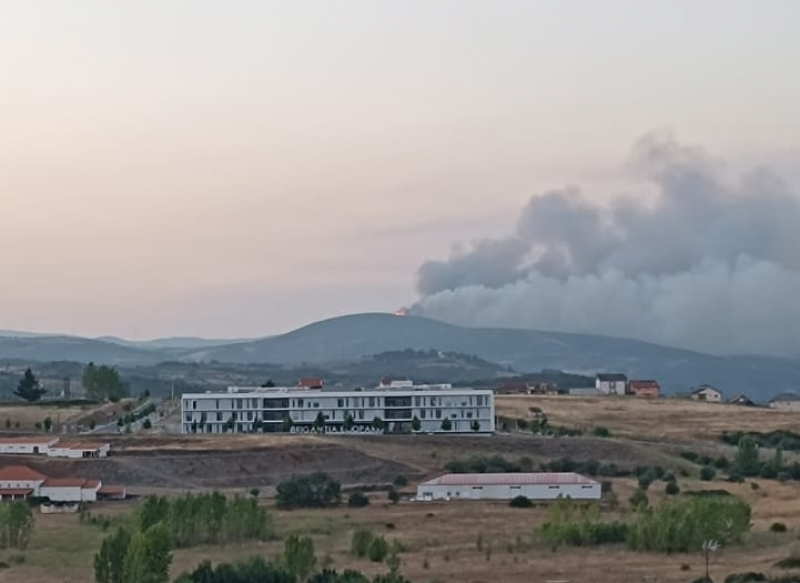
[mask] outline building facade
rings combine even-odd
[[[532,500],[553,500],[560,497],[578,500],[599,500],[601,496],[601,483],[574,473],[489,473],[475,474],[446,474],[419,484],[417,490],[417,500],[424,501],[459,499],[474,500],[509,500],[519,496],[524,496]]]
[[[720,391],[709,385],[702,385],[692,392],[692,399],[700,401],[718,403],[722,403],[722,394]]]
[[[628,393],[634,396],[644,398],[658,398],[660,393],[660,386],[656,380],[630,380],[628,386]]]
[[[181,397],[181,424],[183,433],[313,432],[363,432],[493,433],[495,429],[494,395],[492,391],[466,388],[453,388],[449,385],[405,385],[338,391],[299,389],[295,387],[230,387],[227,392],[187,393]]]
[[[780,411],[793,412],[800,411],[800,395],[794,392],[782,392],[771,399],[769,403],[769,407]]]
[[[625,395],[627,390],[627,376],[623,374],[617,374],[601,373],[596,375],[596,383],[595,388],[602,393],[606,395]]]

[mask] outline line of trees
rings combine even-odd
[[[88,398],[100,401],[107,400],[117,401],[129,395],[127,387],[123,382],[117,370],[113,367],[102,365],[97,366],[90,362],[84,369],[82,375],[82,383],[87,393]]]
[[[293,476],[280,482],[276,488],[276,503],[278,507],[286,509],[301,508],[318,508],[339,505],[341,498],[341,484],[323,471],[307,475]]]
[[[139,528],[144,531],[159,523],[163,523],[175,548],[182,548],[205,544],[239,543],[250,540],[267,540],[273,533],[271,518],[265,509],[259,506],[255,497],[236,495],[230,500],[222,494],[216,492],[208,494],[189,494],[174,498],[151,496],[145,500],[138,514]]]
[[[0,549],[13,548],[20,549],[24,549],[28,544],[34,525],[32,513],[30,506],[24,501],[20,500],[0,504]]]
[[[170,536],[164,524],[158,523],[145,530],[132,534],[122,526],[115,533],[103,540],[101,547],[94,560],[95,579],[96,583],[167,583],[169,579],[169,571],[173,557]]]
[[[639,504],[630,522],[601,522],[599,508],[595,505],[577,505],[570,500],[560,499],[551,506],[549,520],[536,531],[537,537],[554,548],[561,545],[580,546],[621,543],[626,543],[630,549],[640,551],[674,553],[700,549],[704,540],[712,539],[727,544],[739,544],[750,527],[751,509],[745,502],[734,497],[689,497],[678,499],[666,499],[651,509],[645,504]]]

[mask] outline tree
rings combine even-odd
[[[441,429],[444,431],[450,431],[452,428],[452,423],[449,418],[444,418],[441,424]]]
[[[412,420],[411,425],[412,430],[416,432],[420,431],[421,429],[421,422],[419,418],[415,415]]]
[[[19,500],[0,504],[0,548],[11,548],[24,549],[27,545],[34,525],[33,518],[30,506],[26,501]]]
[[[143,421],[142,426],[143,429],[146,430],[152,429],[152,423],[149,418],[148,418]],[[193,432],[196,432],[196,425],[197,424],[193,423]]]
[[[84,369],[82,376],[82,383],[90,399],[99,400],[119,400],[127,395],[127,390],[125,386],[122,382],[119,374],[115,368],[105,365],[95,366],[94,363],[89,363]]]
[[[649,503],[648,499],[647,494],[644,490],[638,489],[630,496],[629,500],[630,504],[633,509],[637,509],[641,507],[647,507]]]
[[[45,389],[41,388],[39,381],[33,373],[31,368],[27,368],[22,378],[19,382],[17,388],[14,392],[15,395],[29,402],[34,402],[40,400],[42,396],[46,393]]]
[[[44,430],[49,433],[51,431],[53,424],[52,420],[48,415],[43,421],[42,425],[43,425]]]
[[[735,463],[736,469],[742,476],[753,476],[758,475],[760,468],[760,464],[758,448],[757,444],[753,438],[749,436],[744,436],[739,441],[737,451],[735,457]]]
[[[172,560],[172,556],[169,533],[162,522],[132,536],[123,564],[123,583],[167,583],[169,579],[169,570]]]
[[[668,481],[666,485],[665,490],[665,494],[670,495],[675,495],[679,494],[680,490],[676,482],[672,481]]]
[[[700,471],[700,479],[703,481],[710,481],[714,479],[716,472],[713,467],[709,466],[704,466]]]
[[[400,495],[398,491],[394,488],[390,488],[388,492],[388,499],[393,503],[391,504],[396,504],[398,503],[400,499]]]
[[[270,379],[267,380],[267,381],[261,384],[261,387],[264,388],[273,388],[275,387],[275,383]]]
[[[348,413],[345,417],[343,425],[343,429],[346,431],[351,431],[355,426],[355,420],[352,414]]]
[[[480,424],[478,420],[474,420],[471,424],[470,426],[472,431],[476,432],[480,431]]]
[[[402,488],[407,486],[408,484],[408,479],[403,475],[399,475],[395,477],[393,481],[393,485],[398,488]]]
[[[326,419],[325,415],[320,411],[317,415],[315,419],[313,424],[315,431],[320,432],[324,430]]]
[[[380,417],[376,416],[373,418],[372,425],[373,429],[378,430],[376,431],[381,431],[385,429],[385,423]]]
[[[119,527],[115,534],[105,538],[101,545],[100,551],[96,554],[94,559],[95,581],[98,583],[123,583],[124,568],[124,564],[126,552],[131,541],[130,533],[122,527]]]
[[[301,581],[305,581],[311,574],[317,562],[314,549],[313,541],[308,537],[302,537],[296,534],[293,534],[285,539],[283,559],[285,567]]]
[[[337,505],[340,501],[341,491],[341,484],[324,472],[316,472],[309,475],[293,476],[278,483],[276,490],[276,506],[287,509],[309,507],[324,507]]]
[[[369,505],[370,501],[368,497],[360,490],[356,490],[349,495],[348,502],[348,506],[353,507],[360,508]]]

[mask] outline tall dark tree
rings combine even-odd
[[[41,387],[39,381],[33,373],[31,368],[27,368],[22,378],[19,382],[17,388],[14,392],[15,395],[29,402],[34,402],[40,400],[42,396],[46,393],[46,390]]]
[[[115,401],[127,396],[127,388],[123,383],[118,372],[115,368],[104,365],[97,366],[90,362],[84,369],[82,376],[82,383],[87,392],[87,396],[92,399],[101,400],[109,399]]]

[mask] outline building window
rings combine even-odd
[[[441,409],[436,409],[436,418],[439,419],[442,417],[442,413]]]
[[[436,406],[437,404],[437,398],[435,397],[430,397],[430,402],[431,406]]]
[[[196,401],[192,401],[192,409],[195,410],[197,409],[197,403]]]
[[[221,412],[217,412],[216,415],[216,420],[219,422],[223,421],[222,420],[222,414]]]
[[[344,399],[340,398],[338,399],[337,400],[337,407],[341,408],[344,407]]]
[[[553,485],[549,486],[549,489],[555,489],[555,490],[559,489],[559,486],[555,485],[556,486]]]
[[[242,409],[243,407],[243,403],[242,399],[237,399],[236,402],[236,408],[238,409]]]
[[[421,405],[421,399],[419,396],[415,396],[414,401],[415,406],[418,407]]]
[[[426,417],[426,411],[425,409],[421,409],[419,413],[420,420],[421,419],[425,419]]]
[[[374,397],[370,397],[369,400],[369,407],[374,408],[375,406],[375,399]]]
[[[362,409],[358,411],[358,417],[360,420],[364,420],[365,417],[363,408]]]
[[[297,406],[301,408],[302,408],[304,404],[303,399],[297,399]]]

